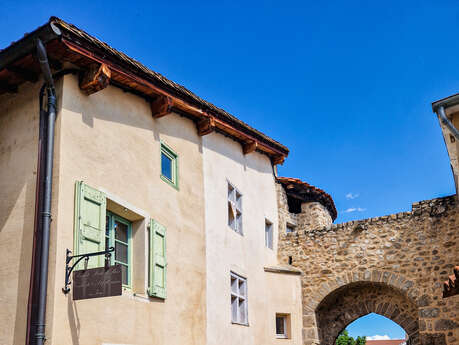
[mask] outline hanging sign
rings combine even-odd
[[[73,300],[78,300],[114,296],[122,295],[122,277],[121,266],[118,264],[114,264],[116,265],[76,271],[73,272]]]

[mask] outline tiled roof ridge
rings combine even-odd
[[[286,186],[289,184],[294,184],[304,190],[306,194],[310,196],[314,196],[315,201],[320,203],[327,208],[333,220],[337,219],[337,211],[332,197],[328,193],[321,189],[301,180],[301,179],[297,178],[287,177],[277,177],[277,180],[283,185],[287,192]]]
[[[108,44],[89,34],[85,31],[72,24],[67,22],[56,16],[52,16],[49,20],[49,23],[57,24],[58,26],[79,36],[111,54],[128,64],[153,78],[167,88],[173,89],[178,94],[182,97],[189,99],[210,111],[216,115],[241,127],[251,132],[260,139],[275,146],[281,151],[288,155],[289,150],[287,147],[263,133],[259,131],[233,115],[198,96],[183,86],[165,77],[159,73],[152,70],[136,60],[128,56],[124,53],[113,48]]]

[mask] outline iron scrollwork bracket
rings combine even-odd
[[[68,249],[66,249],[66,257],[65,280],[65,285],[62,289],[63,293],[66,294],[70,291],[69,285],[71,284],[70,277],[71,273],[81,260],[85,259],[87,264],[90,257],[94,256],[105,255],[106,259],[106,266],[109,261],[111,254],[115,249],[114,247],[110,247],[108,250],[90,253],[77,255],[70,255],[72,252]],[[74,258],[79,258],[73,263],[70,267],[70,263]]]

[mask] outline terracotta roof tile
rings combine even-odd
[[[337,211],[333,200],[331,196],[323,190],[307,183],[297,178],[283,177],[277,177],[278,182],[282,184],[287,194],[294,192],[298,196],[303,198],[304,202],[311,201],[315,201],[321,203],[325,207],[326,207],[332,217],[333,221],[337,218]]]

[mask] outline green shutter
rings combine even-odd
[[[166,251],[166,228],[154,220],[150,220],[150,229],[149,244],[150,248],[149,259],[149,285],[148,292],[150,296],[166,299],[166,274],[167,270]]]
[[[79,254],[83,254],[105,250],[105,237],[106,215],[106,198],[105,194],[79,181],[77,181],[75,191],[75,255]],[[104,265],[104,255],[89,258],[88,268],[101,267]],[[78,266],[78,269],[84,269],[84,259]]]

